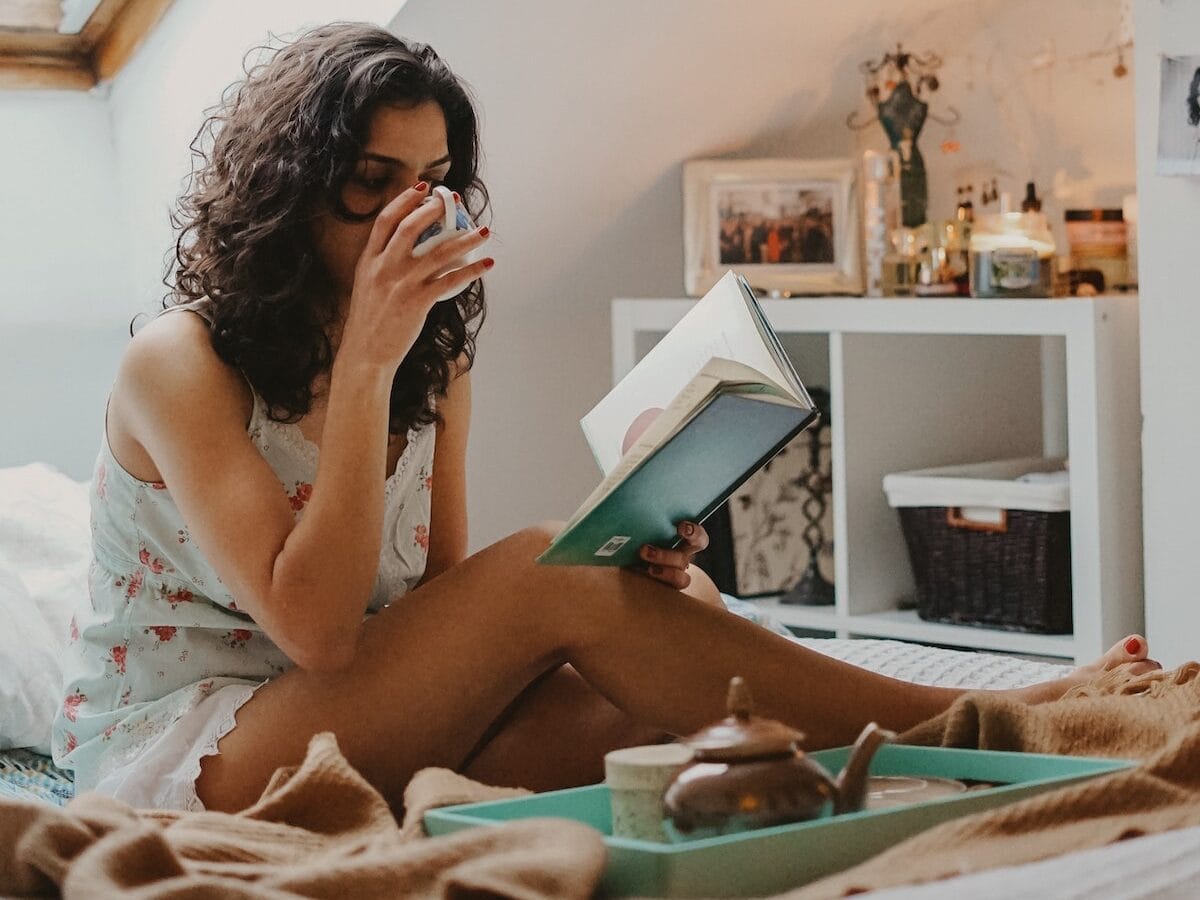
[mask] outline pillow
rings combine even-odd
[[[0,468],[0,566],[16,574],[58,638],[65,643],[70,619],[87,590],[87,573],[91,561],[89,485],[74,480],[46,463],[37,462],[17,467]]]
[[[51,725],[62,696],[59,650],[63,642],[54,635],[21,581],[12,571],[0,567],[0,620],[6,624],[0,631],[0,748],[29,747],[48,756]]]
[[[88,484],[75,481],[44,462],[0,469],[0,621],[9,625],[0,636],[0,748],[30,747],[47,754],[51,723],[61,699],[61,654],[66,645],[70,620],[87,595],[87,574],[91,558]]]

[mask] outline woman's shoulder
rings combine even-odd
[[[114,405],[124,399],[177,409],[183,408],[197,413],[235,416],[242,422],[249,422],[254,400],[252,388],[238,369],[220,358],[212,344],[210,322],[200,308],[189,306],[170,308],[142,327],[130,341],[121,359],[111,401]],[[187,314],[186,309],[198,314]]]

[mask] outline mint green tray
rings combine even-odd
[[[915,805],[867,811],[676,844],[664,844],[612,837],[609,795],[604,784],[544,793],[514,799],[440,808],[424,814],[427,833],[438,836],[471,827],[534,817],[560,817],[582,822],[602,832],[609,853],[600,891],[602,896],[715,897],[757,896],[784,891],[857,864],[901,840],[944,821],[999,806],[1084,779],[1130,767],[1129,761],[988,751],[886,745],[880,748],[871,764],[872,775],[928,776],[998,783],[996,787],[975,790]],[[839,748],[810,754],[833,773],[841,770],[850,748]]]

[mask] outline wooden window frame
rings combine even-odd
[[[173,0],[102,0],[78,34],[65,34],[44,30],[0,29],[0,89],[48,89],[87,90],[113,77],[123,66],[170,5]]]

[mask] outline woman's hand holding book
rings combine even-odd
[[[642,546],[639,552],[640,558],[648,563],[645,572],[651,577],[681,590],[690,585],[691,577],[687,571],[695,555],[708,547],[709,539],[706,531],[701,524],[684,521],[677,524],[677,531],[685,543],[674,549],[667,549],[647,544]]]

